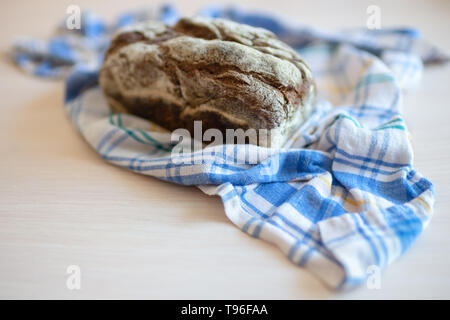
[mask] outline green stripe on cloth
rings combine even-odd
[[[331,123],[327,125],[325,129],[327,129],[333,125],[338,119],[343,118],[350,120],[354,123],[357,128],[363,128],[363,127],[358,121],[351,117],[344,114],[338,114],[335,118]]]
[[[357,83],[354,88],[354,91],[363,85],[367,85],[370,84],[379,83],[394,82],[395,78],[391,75],[386,73],[375,73],[371,74],[368,74],[362,77]]]
[[[153,145],[157,148],[164,151],[169,152],[173,149],[169,148],[168,148],[155,139],[153,138],[144,131],[139,129],[134,129],[134,130],[123,127],[121,114],[111,114],[109,118],[109,120],[110,124],[115,126],[121,129],[125,132],[132,138],[136,141],[140,143]],[[140,133],[145,139],[145,140],[141,139],[137,134],[136,136],[136,132]],[[114,115],[116,116],[117,120],[117,125],[114,121]]]
[[[404,126],[398,125],[394,125],[396,126],[387,126],[375,129],[372,130],[375,131],[376,131],[388,129],[399,129],[404,131],[406,130]]]

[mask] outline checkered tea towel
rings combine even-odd
[[[105,161],[136,172],[179,184],[197,186],[207,194],[220,196],[228,218],[243,231],[254,237],[263,239],[278,246],[292,262],[311,271],[332,288],[345,289],[364,283],[373,268],[384,268],[401,255],[416,239],[430,220],[433,208],[433,184],[412,168],[413,153],[402,114],[402,89],[418,83],[424,63],[443,63],[448,57],[422,39],[415,29],[354,30],[339,32],[325,32],[264,13],[247,12],[241,9],[209,7],[199,13],[204,16],[221,17],[269,29],[297,49],[312,69],[318,85],[319,100],[314,114],[291,138],[283,149],[275,150],[246,145],[216,145],[188,154],[179,154],[175,160],[170,133],[148,121],[129,114],[111,113],[97,81],[97,73],[111,34],[117,27],[148,18],[158,19],[172,25],[180,16],[173,7],[165,6],[153,10],[122,14],[115,25],[108,25],[92,13],[83,13],[81,30],[69,30],[61,25],[57,34],[47,42],[25,39],[17,40],[13,52],[14,61],[22,68],[35,75],[46,77],[66,77],[65,107],[75,125],[87,141]],[[249,161],[249,156],[258,155],[255,161]]]

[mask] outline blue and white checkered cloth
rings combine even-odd
[[[256,164],[242,158],[243,150],[258,153],[262,148],[254,146],[234,145],[208,147],[191,155],[200,161],[171,161],[171,133],[148,121],[129,114],[112,114],[97,83],[97,73],[112,32],[118,27],[151,17],[173,25],[180,15],[173,7],[166,6],[151,10],[123,14],[115,25],[108,25],[91,13],[83,13],[81,30],[67,30],[61,26],[58,34],[47,42],[25,39],[20,40],[14,45],[13,58],[20,67],[35,75],[46,77],[62,77],[67,75],[65,106],[73,122],[90,145],[107,161],[136,172],[179,184],[197,186],[207,194],[221,196],[228,219],[244,232],[277,245],[292,262],[311,271],[331,287],[341,289],[351,288],[364,282],[373,266],[385,267],[401,255],[416,239],[430,220],[433,208],[433,185],[412,168],[413,153],[401,111],[403,90],[418,83],[424,63],[443,63],[449,58],[422,39],[415,29],[354,30],[343,32],[325,32],[262,13],[247,12],[243,9],[208,7],[199,12],[203,16],[222,17],[269,29],[297,49],[312,69],[318,85],[319,101],[315,112],[281,150],[268,149]]]

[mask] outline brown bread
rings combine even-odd
[[[172,28],[155,21],[149,21],[124,28],[115,35],[105,57],[99,79],[109,104],[114,111],[128,112],[148,119],[170,130],[185,128],[193,132],[193,120],[202,120],[202,129],[217,128],[225,134],[225,129],[271,129],[270,140],[258,143],[265,146],[280,147],[293,132],[302,124],[312,111],[315,98],[315,87],[311,71],[299,55],[291,48],[279,40],[270,31],[220,19],[194,18],[183,18]]]

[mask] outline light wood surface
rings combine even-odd
[[[234,299],[375,298],[450,298],[450,147],[450,111],[450,66],[427,68],[420,88],[405,97],[404,110],[413,141],[416,169],[435,183],[436,193],[435,213],[430,225],[407,253],[383,273],[380,290],[370,290],[364,287],[345,293],[332,292],[313,276],[289,262],[278,249],[264,242],[247,236],[228,221],[219,198],[207,196],[194,187],[182,187],[135,174],[107,164],[85,143],[72,124],[62,107],[63,83],[30,77],[20,72],[2,56],[0,63],[0,298],[151,298],[155,299],[184,298]],[[381,8],[382,26],[413,25],[420,28],[426,38],[450,51],[450,1],[304,1],[276,0],[270,1],[248,1],[245,7],[269,10],[324,28],[365,26],[367,5],[376,4]],[[0,2],[0,45],[3,53],[8,49],[14,36],[25,35],[42,38],[49,35],[70,4],[92,9],[110,19],[123,10],[151,3],[147,1],[33,1],[16,0]],[[81,290],[68,290],[66,286],[66,268],[70,265],[79,265],[81,269]],[[191,14],[208,1],[188,1],[178,4],[185,14]]]

